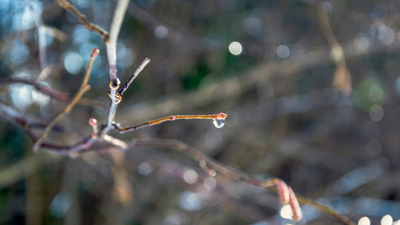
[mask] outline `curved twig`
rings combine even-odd
[[[249,184],[267,189],[277,193],[278,191],[276,187],[271,185],[271,183],[267,181],[258,178],[236,170],[221,163],[213,159],[192,147],[182,142],[177,140],[165,139],[138,139],[128,143],[129,147],[148,146],[166,146],[171,147],[189,155],[191,157],[199,162],[204,161],[211,167],[224,174],[230,177],[235,178]],[[349,225],[355,225],[355,223],[349,219],[349,218],[333,209],[320,203],[314,201],[305,197],[297,196],[298,201],[303,204],[311,206],[333,217],[344,224]]]

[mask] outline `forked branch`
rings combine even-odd
[[[114,120],[118,104],[121,100],[117,98],[117,91],[119,87],[120,83],[117,75],[116,58],[117,57],[116,52],[116,45],[118,37],[122,23],[129,1],[130,0],[119,0],[117,7],[115,10],[113,19],[111,24],[110,33],[110,38],[105,42],[106,44],[108,61],[109,69],[110,81],[109,81],[111,104],[107,119],[107,126],[104,131],[105,133],[112,127],[112,123]]]
[[[96,48],[92,50],[92,51],[87,69],[81,87],[70,103],[61,111],[55,116],[46,128],[41,136],[36,142],[33,148],[34,152],[38,151],[41,146],[42,143],[57,122],[59,121],[72,110],[72,109],[79,101],[82,97],[84,93],[90,89],[90,86],[86,83],[88,83],[91,72],[92,67],[94,60],[100,52],[99,49]]]

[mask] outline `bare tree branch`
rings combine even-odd
[[[44,131],[42,135],[36,142],[33,148],[34,152],[38,151],[43,141],[47,136],[50,131],[52,130],[53,126],[72,110],[72,109],[76,104],[82,97],[85,92],[89,90],[90,86],[86,83],[88,83],[91,72],[92,66],[95,59],[99,53],[99,49],[96,48],[92,50],[92,51],[86,73],[80,89],[74,97],[72,101],[68,104],[66,108],[65,108],[56,115],[49,124]]]
[[[148,59],[147,57],[136,70],[134,73],[122,87],[118,90],[118,94],[122,97],[123,94],[128,88],[133,81],[144,68],[150,61],[149,57]]]
[[[109,33],[105,30],[99,26],[90,22],[87,17],[87,16],[83,14],[73,5],[66,0],[58,0],[59,5],[66,10],[69,11],[76,16],[79,20],[85,27],[87,29],[96,33],[98,33],[106,42],[109,38]]]
[[[66,102],[70,102],[72,99],[68,94],[55,90],[47,86],[35,81],[17,78],[0,78],[0,84],[6,84],[21,83],[34,86],[36,90],[50,97],[60,101]],[[85,98],[81,98],[78,103],[79,104],[83,105],[92,106],[99,108],[105,109],[105,105],[101,102],[94,100]]]
[[[336,64],[336,70],[334,76],[334,80],[333,85],[339,90],[346,96],[348,96],[351,94],[352,90],[351,78],[350,73],[346,65],[345,54],[342,46],[337,39],[333,32],[329,22],[329,18],[327,12],[322,7],[317,7],[320,24],[321,29],[326,39],[331,47],[331,56]]]
[[[120,133],[124,133],[130,131],[131,131],[145,127],[156,125],[164,122],[171,121],[186,119],[213,119],[216,127],[221,128],[224,124],[224,122],[223,122],[228,115],[224,113],[218,113],[220,114],[204,115],[173,115],[150,121],[147,122],[142,124],[136,125],[131,126],[123,128],[118,125],[118,124],[114,122],[113,125],[116,130]]]
[[[129,1],[130,0],[119,0],[116,10],[115,10],[113,19],[111,24],[110,33],[110,38],[106,42],[108,60],[109,68],[110,80],[109,84],[110,88],[111,105],[109,111],[107,121],[107,130],[111,127],[115,117],[117,106],[120,101],[117,97],[117,89],[119,88],[120,82],[117,75],[116,60],[117,55],[116,54],[116,45],[118,37],[122,23]]]

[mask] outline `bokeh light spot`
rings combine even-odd
[[[230,47],[228,47],[231,54],[235,55],[239,55],[241,54],[243,49],[241,44],[238,42],[233,42],[228,46]]]
[[[184,173],[183,177],[185,181],[186,182],[190,184],[192,184],[196,182],[198,178],[198,177],[197,173],[193,170],[188,170]]]
[[[248,34],[251,35],[255,36],[261,34],[262,28],[262,24],[259,19],[252,17],[250,17],[243,21],[242,27],[243,31]]]
[[[277,51],[276,51],[278,56],[281,58],[286,58],[290,55],[290,51],[288,47],[284,45],[280,45],[277,49]]]
[[[358,225],[370,225],[370,221],[368,217],[363,217],[359,220]]]
[[[292,211],[289,205],[286,205],[282,207],[280,211],[280,214],[282,218],[287,219],[292,219],[293,216]]]
[[[378,105],[373,105],[370,110],[370,116],[372,120],[376,122],[380,121],[383,117],[384,115],[384,111],[382,107]]]
[[[189,211],[193,211],[197,210],[201,208],[202,199],[201,196],[196,193],[188,191],[184,191],[180,196],[179,203],[180,201],[180,206],[184,209]]]
[[[83,61],[82,57],[78,54],[73,52],[68,52],[64,57],[64,66],[66,70],[70,73],[75,75],[81,71],[83,67]]]
[[[203,183],[204,187],[208,190],[212,190],[216,187],[216,183],[217,184],[215,179],[212,177],[208,177],[206,178],[205,178]]]
[[[393,219],[390,215],[386,215],[382,218],[381,223],[381,225],[392,225],[393,223]]]
[[[384,93],[381,87],[379,86],[372,86],[369,92],[369,95],[372,101],[377,102],[381,101],[383,99],[384,95]]]
[[[151,168],[150,164],[146,163],[148,162],[142,162],[144,163],[140,163],[138,167],[138,170],[139,174],[144,175],[142,176],[146,176],[148,175],[152,172],[152,168]]]
[[[166,36],[167,38],[168,32],[167,28],[161,25],[157,26],[155,29],[155,33],[156,37],[160,38],[161,39],[165,38]]]

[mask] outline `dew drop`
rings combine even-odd
[[[225,125],[225,120],[223,119],[213,119],[213,124],[216,126],[214,127],[221,128]]]

